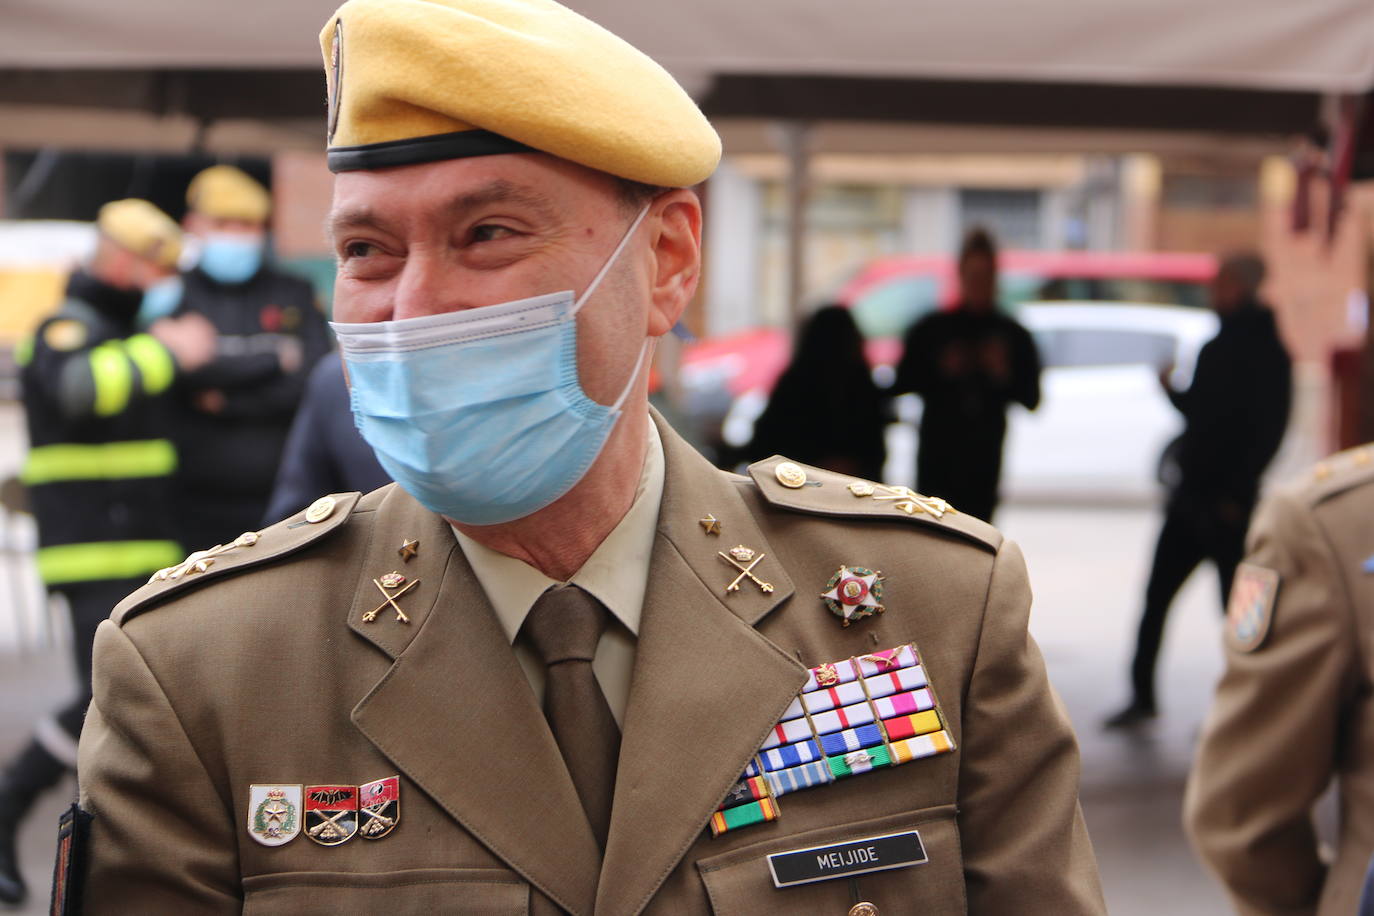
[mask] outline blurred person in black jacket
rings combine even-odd
[[[1219,333],[1200,350],[1191,386],[1183,392],[1171,386],[1172,366],[1161,372],[1161,384],[1184,418],[1184,431],[1166,450],[1160,472],[1169,489],[1164,523],[1159,536],[1146,593],[1131,673],[1133,695],[1129,704],[1106,721],[1106,727],[1128,727],[1156,716],[1155,669],[1167,613],[1179,589],[1202,561],[1211,560],[1218,570],[1222,609],[1226,606],[1236,566],[1244,556],[1244,541],[1263,472],[1279,449],[1288,421],[1292,395],[1291,362],[1271,310],[1260,302],[1257,294],[1265,273],[1263,261],[1254,254],[1235,254],[1223,260],[1212,288],[1212,306],[1221,319]]]
[[[817,310],[799,329],[791,361],[776,384],[768,404],[755,423],[753,437],[746,450],[748,460],[753,461],[779,454],[810,465],[880,482],[886,457],[885,432],[887,417],[885,398],[874,382],[864,351],[864,340],[847,307],[832,304]]]
[[[198,312],[219,330],[217,358],[183,380],[175,429],[181,457],[179,484],[184,507],[182,540],[189,549],[204,549],[261,526],[286,440],[311,367],[331,348],[325,322],[309,282],[281,272],[268,262],[266,240],[271,197],[251,176],[229,165],[216,165],[198,174],[187,189],[188,212],[183,224],[200,251],[195,266],[184,274],[185,291],[177,313]]]
[[[927,495],[944,498],[960,511],[990,521],[997,506],[1008,407],[1015,401],[1034,411],[1040,400],[1040,359],[1033,338],[1017,321],[997,309],[997,250],[988,231],[975,228],[964,239],[959,258],[960,300],[952,310],[935,312],[920,319],[907,332],[893,390],[897,393],[913,392],[921,396],[923,405],[917,461],[917,489]]]
[[[73,660],[78,679],[77,695],[54,714],[37,720],[32,739],[0,773],[0,903],[18,903],[27,893],[16,859],[15,838],[20,822],[40,793],[76,766],[77,743],[91,696],[91,656],[95,631],[117,603],[159,569],[180,562],[185,553],[174,537],[172,481],[178,458],[168,434],[167,400],[177,376],[203,365],[214,353],[214,329],[198,316],[155,321],[142,333],[136,323],[143,304],[165,298],[175,286],[175,269],[182,242],[177,224],[146,200],[127,199],[103,205],[96,220],[97,240],[93,257],[70,275],[63,302],[16,349],[29,444],[21,479],[27,489],[38,528],[37,571],[47,589],[64,597],[71,622]]]
[[[310,374],[305,393],[289,434],[263,524],[270,525],[309,505],[319,496],[332,493],[359,491],[365,493],[389,483],[391,479],[380,465],[373,451],[358,431],[350,408],[349,393],[341,359],[337,352],[331,352],[318,361]]]

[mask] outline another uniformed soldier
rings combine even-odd
[[[168,506],[170,477],[176,466],[176,452],[167,437],[164,397],[179,368],[194,368],[212,355],[213,331],[200,319],[158,321],[148,333],[135,333],[135,319],[148,289],[173,276],[181,242],[176,224],[145,200],[124,200],[104,205],[97,220],[98,239],[91,263],[71,274],[62,306],[39,325],[33,338],[20,347],[21,381],[30,445],[22,473],[39,527],[38,571],[46,587],[65,596],[71,615],[76,668],[81,684],[78,696],[53,717],[39,721],[33,741],[8,766],[0,783],[0,901],[17,902],[26,893],[15,859],[14,840],[18,824],[38,793],[55,783],[76,760],[77,741],[90,695],[91,644],[96,627],[125,594],[182,552],[173,537]]]
[[[1303,484],[1266,500],[1250,530],[1247,559],[1238,568],[1228,606],[1226,630],[1227,670],[1219,685],[1185,797],[1185,817],[1190,836],[1203,859],[1226,886],[1238,914],[1307,913],[1354,914],[1374,846],[1374,658],[1374,448],[1364,447],[1329,459]],[[1340,787],[1341,826],[1334,863],[1323,859],[1314,829],[1312,807],[1334,779]]]
[[[208,547],[262,522],[292,420],[304,392],[309,371],[330,347],[327,330],[309,282],[278,270],[266,257],[270,198],[267,190],[245,172],[228,165],[216,165],[198,174],[188,187],[185,229],[196,241],[199,252],[195,266],[184,274],[185,291],[178,313],[195,312],[205,316],[219,331],[217,358],[184,379],[177,402],[176,440],[183,459],[178,478],[182,496],[182,540],[193,548]]]
[[[330,229],[340,261],[336,318],[358,424],[397,486],[323,498],[277,525],[189,559],[128,599],[98,635],[98,688],[81,746],[82,808],[68,818],[60,903],[83,891],[104,912],[409,912],[631,914],[1075,914],[1104,912],[1094,859],[1077,804],[1078,761],[1073,732],[1026,630],[1030,593],[1020,552],[994,529],[934,499],[770,457],[741,477],[717,471],[645,405],[654,342],[673,327],[699,283],[701,206],[691,187],[709,177],[721,154],[718,138],[684,91],[649,58],[551,0],[350,0],[321,33],[331,78],[330,165],[337,173]]]

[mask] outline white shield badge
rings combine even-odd
[[[250,790],[247,817],[248,832],[253,839],[266,846],[279,846],[289,842],[299,834],[301,827],[302,785],[264,785],[252,784]]]

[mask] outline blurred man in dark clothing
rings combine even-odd
[[[146,333],[137,333],[136,318],[148,293],[174,277],[182,236],[174,222],[146,200],[128,199],[105,204],[96,222],[98,240],[91,262],[71,273],[63,302],[16,351],[30,446],[22,474],[38,526],[37,568],[46,588],[65,597],[72,625],[72,650],[80,685],[78,695],[54,715],[38,720],[32,740],[0,775],[0,903],[18,903],[27,893],[16,861],[15,836],[21,820],[38,795],[75,767],[77,742],[91,697],[91,656],[95,630],[117,603],[160,568],[179,562],[185,554],[173,536],[172,482],[178,456],[167,436],[166,397],[178,374],[204,364],[214,353],[214,330],[199,316],[155,321]]]
[[[181,458],[180,486],[185,507],[183,541],[189,549],[205,549],[261,526],[291,423],[303,393],[310,368],[329,350],[328,332],[309,283],[278,271],[266,261],[266,238],[270,201],[266,190],[241,170],[220,164],[200,173],[190,184],[185,227],[200,248],[196,266],[184,274],[185,292],[179,310],[202,313],[219,331],[217,358],[184,380],[176,429]]]
[[[922,397],[923,406],[917,462],[917,489],[928,495],[942,497],[959,510],[989,521],[997,506],[1007,408],[1014,401],[1033,411],[1040,401],[1040,359],[1031,335],[1017,322],[997,309],[997,255],[994,241],[985,230],[975,229],[966,236],[959,258],[961,298],[953,310],[935,312],[919,320],[907,333],[894,387],[896,393],[914,392]]]
[[[1271,310],[1259,302],[1258,291],[1265,274],[1263,262],[1256,255],[1242,254],[1225,258],[1212,287],[1212,306],[1221,319],[1220,331],[1200,351],[1191,386],[1182,393],[1171,388],[1168,368],[1160,375],[1167,394],[1184,417],[1184,431],[1166,452],[1164,474],[1170,490],[1146,594],[1131,673],[1133,696],[1129,705],[1106,721],[1108,727],[1130,726],[1157,715],[1154,674],[1167,612],[1180,587],[1203,560],[1211,560],[1217,567],[1224,609],[1236,566],[1244,556],[1244,539],[1258,494],[1261,476],[1282,443],[1291,405],[1291,364]]]
[[[372,449],[357,430],[350,406],[348,390],[341,359],[336,352],[321,358],[310,374],[305,393],[287,439],[275,485],[263,523],[272,524],[310,504],[319,496],[332,493],[357,491],[365,493],[389,483],[391,479],[380,465]]]
[[[816,311],[799,330],[791,361],[774,388],[768,404],[756,422],[747,457],[750,462],[781,454],[811,465],[880,482],[886,457],[885,432],[887,421],[885,398],[874,382],[864,351],[864,340],[848,308],[832,304]]]

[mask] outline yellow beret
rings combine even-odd
[[[211,217],[265,223],[270,211],[271,201],[267,190],[253,178],[238,168],[228,165],[216,165],[203,170],[194,177],[187,189],[187,204],[191,210]]]
[[[539,151],[636,182],[669,187],[689,187],[707,178],[718,163],[722,150],[718,136],[690,97],[662,67],[623,40],[552,0],[347,0],[320,33],[330,93],[328,162],[332,172],[381,168],[476,155]]]
[[[116,243],[143,258],[164,267],[175,267],[181,254],[182,238],[180,229],[173,220],[150,202],[140,199],[125,199],[107,203],[99,210],[96,225],[99,232]]]

